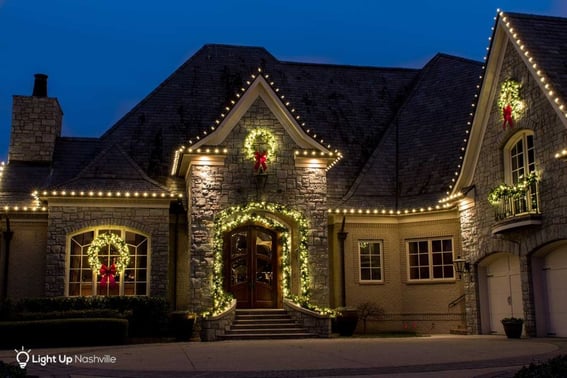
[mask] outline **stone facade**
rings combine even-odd
[[[19,96],[13,96],[12,126],[8,161],[21,161],[50,162],[52,159],[56,138],[61,136],[62,121],[63,113],[56,98]]]
[[[480,332],[480,325],[477,266],[487,257],[502,252],[513,255],[520,260],[522,291],[525,325],[528,335],[535,335],[535,322],[534,295],[530,277],[530,259],[532,254],[548,243],[567,238],[565,227],[567,208],[565,179],[567,171],[565,163],[554,158],[554,154],[565,146],[567,142],[565,127],[543,93],[540,86],[525,65],[512,44],[508,43],[500,72],[497,80],[494,99],[489,111],[490,112],[473,181],[475,189],[474,207],[461,211],[461,224],[463,236],[463,252],[474,266],[466,284],[468,329],[474,333]],[[504,146],[516,133],[523,130],[532,130],[534,135],[536,170],[541,173],[541,181],[539,185],[540,207],[543,216],[541,225],[530,228],[517,229],[496,235],[492,235],[492,228],[495,224],[494,211],[487,199],[489,191],[504,181]],[[522,83],[520,96],[526,105],[525,111],[520,119],[515,120],[514,127],[503,130],[501,112],[496,103],[501,83],[510,79]]]
[[[191,258],[191,307],[196,310],[201,310],[211,305],[211,278],[213,270],[213,248],[212,244],[215,216],[221,211],[235,205],[244,205],[256,201],[263,201],[280,204],[300,212],[309,222],[309,265],[311,276],[311,294],[314,302],[327,305],[329,301],[328,284],[327,217],[326,192],[327,186],[325,168],[299,168],[295,166],[294,154],[297,146],[261,98],[257,99],[244,115],[219,147],[225,148],[229,151],[222,166],[192,165],[186,179],[189,201],[189,219]],[[259,126],[268,130],[277,138],[277,152],[268,162],[267,181],[264,190],[257,189],[253,167],[255,163],[244,155],[244,141],[248,133]],[[281,214],[273,214],[271,216],[281,219],[283,223],[287,222]],[[299,277],[296,271],[293,276]]]
[[[128,227],[148,235],[151,248],[150,296],[167,296],[168,292],[169,225],[169,203],[154,203],[153,206],[146,204],[147,207],[125,206],[107,201],[105,206],[101,206],[103,201],[96,206],[88,206],[84,203],[66,204],[54,200],[50,201],[48,223],[45,282],[45,296],[62,296],[65,292],[66,276],[60,272],[66,272],[66,259],[68,236],[75,232],[99,226],[115,226]]]

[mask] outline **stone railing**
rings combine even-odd
[[[204,318],[201,318],[200,323],[200,331],[201,341],[215,341],[222,337],[230,328],[233,322],[235,317],[236,307],[236,299],[233,300],[229,308],[224,312],[218,315]]]
[[[322,338],[328,338],[331,334],[331,318],[327,315],[323,315],[313,311],[301,307],[287,299],[284,299],[283,304],[284,309],[289,313],[291,317],[301,325],[309,332],[317,335]]]

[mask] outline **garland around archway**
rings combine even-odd
[[[213,265],[212,297],[213,301],[212,316],[223,312],[231,304],[232,296],[224,291],[223,286],[223,236],[225,232],[247,223],[257,223],[273,229],[280,233],[282,249],[282,289],[284,298],[291,298],[291,241],[289,229],[277,220],[252,212],[256,210],[265,211],[270,213],[281,214],[294,220],[298,226],[300,239],[298,252],[300,273],[300,295],[305,298],[309,298],[310,280],[308,262],[308,242],[307,238],[308,224],[306,220],[300,212],[289,209],[282,205],[274,204],[267,204],[263,202],[252,202],[245,206],[234,206],[221,212],[215,220],[213,247],[214,256]]]

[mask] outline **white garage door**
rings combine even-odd
[[[544,268],[544,272],[545,282],[547,289],[548,317],[548,334],[563,337],[567,337],[567,305],[567,249],[560,249],[549,254],[545,257]]]
[[[490,329],[492,333],[504,334],[504,330],[500,319],[507,317],[523,317],[523,307],[521,286],[519,258],[507,254],[503,254],[488,265],[486,270],[487,276],[487,283]]]

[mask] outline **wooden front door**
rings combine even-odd
[[[224,283],[226,291],[233,294],[236,299],[238,308],[272,308],[277,306],[277,235],[274,231],[258,226],[245,226],[233,230],[225,234],[224,241]]]

